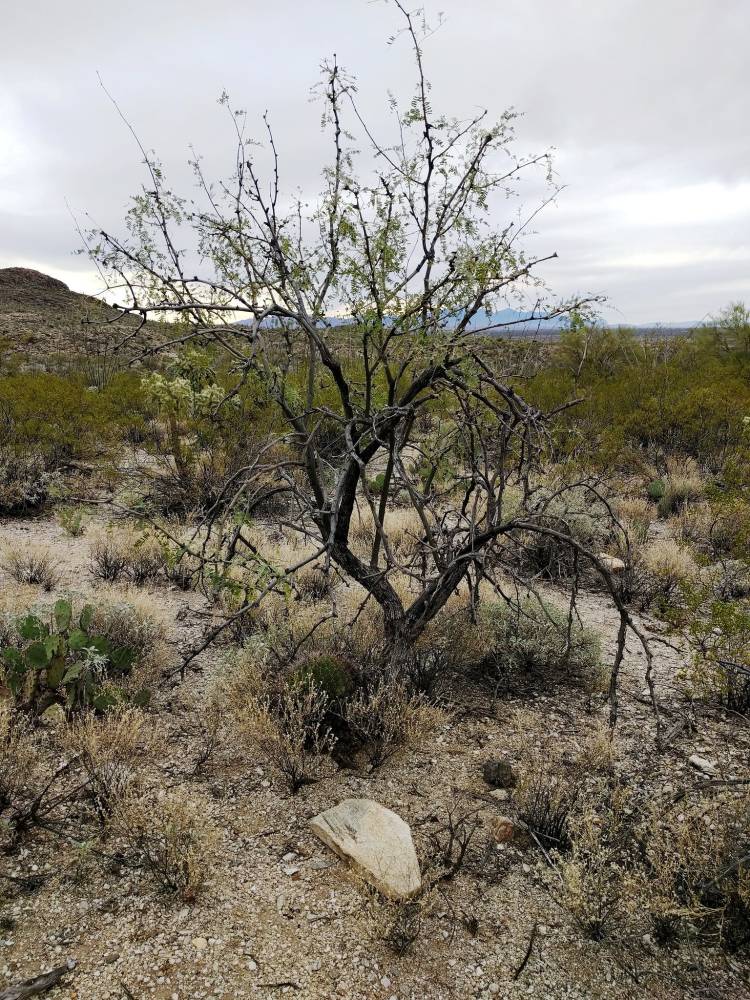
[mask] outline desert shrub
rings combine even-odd
[[[723,559],[704,569],[700,577],[707,582],[713,595],[720,601],[728,601],[750,597],[750,563],[744,560],[730,559]]]
[[[515,800],[518,817],[546,849],[567,850],[571,843],[570,820],[580,793],[578,784],[565,775],[554,771],[549,765],[539,761],[533,761],[522,773],[515,792]]]
[[[696,649],[693,661],[684,675],[688,691],[692,696],[706,700],[743,714],[750,714],[750,606],[745,602],[711,601],[707,607],[699,605],[699,596],[692,601],[689,634]]]
[[[654,519],[655,511],[654,506],[648,501],[638,497],[630,497],[619,500],[616,507],[618,517],[627,533],[631,544],[638,546],[645,543],[649,535],[649,530]]]
[[[185,902],[192,902],[203,887],[210,864],[210,853],[216,838],[214,830],[207,820],[204,810],[182,790],[164,792],[136,792],[126,795],[118,801],[108,821],[110,830],[123,845],[134,863],[144,867],[166,891],[178,894]]]
[[[90,547],[91,572],[99,578],[109,582],[115,582],[125,577],[138,585],[160,578],[168,561],[168,554],[157,538],[151,535],[128,528],[124,529],[109,529],[95,535]]]
[[[127,567],[127,553],[121,539],[112,531],[108,531],[97,534],[90,544],[91,572],[98,578],[108,582],[116,582],[124,575]]]
[[[356,681],[351,665],[341,658],[329,655],[325,655],[308,660],[295,670],[290,680],[290,684],[305,687],[313,686],[323,693],[331,704],[344,699],[354,691]]]
[[[612,532],[611,517],[607,508],[592,491],[583,487],[548,490],[541,493],[534,518],[541,526],[561,532],[572,537],[577,544],[595,553],[604,548]],[[522,535],[517,557],[524,570],[554,580],[566,579],[573,575],[578,565],[578,561],[574,548],[556,537],[534,532],[527,532]]]
[[[689,550],[670,538],[662,538],[655,541],[640,554],[640,578],[634,589],[640,597],[640,606],[644,609],[656,604],[660,609],[664,609],[678,594],[681,589],[696,579],[698,574],[698,568]]]
[[[0,700],[0,844],[4,850],[12,850],[25,835],[35,828],[54,824],[55,830],[75,813],[81,785],[75,770],[78,761],[74,758],[61,759],[60,748],[49,734],[34,725],[31,719],[7,698]]]
[[[61,507],[57,513],[58,520],[65,533],[71,537],[79,537],[85,533],[85,522],[83,509],[79,507]]]
[[[140,420],[145,412],[145,403],[136,375],[125,373],[116,375],[102,391],[91,391],[81,378],[40,372],[29,372],[0,377],[0,447],[22,456],[32,450],[38,454],[46,470],[56,469],[73,460],[85,460],[102,454],[118,446],[127,428]]]
[[[74,621],[71,602],[61,599],[56,603],[48,620],[33,612],[19,620],[17,627],[18,641],[2,650],[4,681],[18,703],[34,715],[38,715],[53,704],[60,704],[70,711],[88,708],[104,710],[129,696],[124,683],[133,670],[137,655],[133,648],[116,643],[94,626],[94,608],[86,605]],[[146,690],[132,692],[132,697],[139,702],[145,702],[149,696]]]
[[[737,794],[725,791],[712,796],[665,806],[654,806],[645,816],[638,835],[647,861],[636,873],[635,890],[639,904],[650,917],[656,939],[665,942],[681,934],[698,935],[727,949],[734,950],[750,941],[750,869],[748,865],[748,852],[750,848],[750,798],[746,790]]]
[[[143,763],[155,745],[155,732],[141,711],[132,707],[119,707],[100,717],[89,715],[76,718],[63,732],[63,744],[69,753],[76,756],[88,781],[88,791],[98,814],[102,817],[109,815],[121,800],[140,786]]]
[[[283,685],[273,694],[248,694],[238,707],[237,720],[241,737],[262,757],[270,768],[279,773],[286,782],[292,794],[296,794],[302,787],[318,780],[325,774],[330,764],[328,755],[335,745],[336,739],[325,721],[329,703],[327,695],[311,682],[301,685]]]
[[[308,565],[301,570],[295,575],[294,584],[301,599],[313,602],[319,602],[327,599],[331,594],[333,583],[331,574],[324,571],[320,566]]]
[[[675,514],[682,510],[690,503],[699,499],[703,493],[703,481],[697,464],[693,458],[688,457],[684,459],[673,459],[667,460],[667,474],[664,481],[664,493],[657,503],[660,516],[665,517]]]
[[[28,787],[34,784],[34,778],[39,766],[39,751],[37,737],[27,717],[15,710],[9,700],[3,698],[0,702],[0,818],[10,808],[16,805]]]
[[[39,510],[45,506],[49,498],[52,480],[46,469],[42,456],[33,452],[19,453],[0,448],[0,515],[7,516],[17,515]]]
[[[445,714],[422,694],[413,692],[405,682],[387,674],[381,674],[378,678],[355,691],[344,703],[341,713],[350,738],[363,751],[372,769],[379,767],[398,752],[407,748],[421,745],[445,720]]]
[[[10,546],[5,549],[2,558],[2,566],[17,583],[41,586],[44,590],[50,592],[60,581],[59,564],[47,548],[32,544],[21,546]]]
[[[368,485],[372,494],[378,497],[382,494],[385,487],[386,481],[386,476],[384,472],[381,472],[371,479],[369,480]]]
[[[658,504],[664,497],[666,489],[664,481],[661,479],[654,479],[649,482],[647,486],[647,493],[650,500]]]
[[[680,539],[695,546],[706,558],[727,559],[750,559],[750,505],[740,500],[734,499],[714,502],[705,501],[685,508],[670,522],[674,535]]]
[[[627,917],[628,909],[628,876],[635,862],[633,854],[633,812],[630,806],[630,797],[621,786],[605,787],[592,788],[579,798],[575,812],[567,818],[563,835],[570,841],[570,851],[560,858],[561,900],[585,935],[594,940],[602,940]]]
[[[570,616],[559,607],[528,597],[517,604],[502,602],[487,603],[480,607],[480,624],[486,638],[488,652],[482,664],[482,672],[496,683],[503,684],[532,679],[545,682],[577,678],[589,685],[598,685],[601,668],[601,647],[599,638],[595,631],[582,626],[575,615]]]
[[[424,919],[429,913],[432,906],[432,900],[429,894],[423,894],[413,899],[400,900],[388,899],[370,887],[365,887],[365,918],[369,936],[372,940],[382,942],[394,955],[402,956],[408,953],[420,936]]]

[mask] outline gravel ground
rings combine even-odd
[[[169,735],[167,754],[160,765],[165,781],[187,786],[220,833],[207,861],[207,888],[191,906],[159,893],[144,873],[101,862],[91,848],[49,835],[32,838],[19,853],[0,858],[0,875],[37,878],[37,887],[25,894],[15,893],[0,906],[0,986],[12,984],[74,958],[76,971],[47,995],[81,1000],[275,997],[405,1000],[441,998],[609,998],[750,997],[747,967],[704,948],[688,954],[653,947],[649,941],[597,943],[584,939],[547,889],[551,877],[541,852],[490,843],[472,867],[427,896],[418,938],[407,954],[397,955],[375,934],[379,910],[366,886],[307,830],[310,817],[347,797],[371,797],[396,811],[411,825],[420,859],[428,861],[439,815],[457,798],[477,811],[486,831],[509,804],[492,796],[481,775],[484,762],[500,755],[520,764],[532,739],[550,762],[575,755],[603,709],[589,711],[585,694],[573,689],[492,704],[479,691],[463,690],[451,720],[428,748],[393,760],[371,776],[345,770],[290,797],[260,762],[238,758],[227,746],[195,777],[190,766],[200,750],[195,738],[196,700],[215,674],[220,655],[203,656],[185,682],[159,692],[154,709]],[[721,777],[747,773],[750,735],[746,721],[703,708],[691,719],[675,685],[682,654],[666,645],[656,645],[656,680],[670,747],[658,755],[654,749],[654,718],[643,698],[643,652],[630,642],[622,678],[619,773],[626,779],[648,772],[653,787],[690,787],[706,780],[687,762],[693,753],[711,759]],[[88,538],[69,539],[53,520],[7,522],[0,527],[0,543],[20,547],[32,541],[49,546],[61,562],[63,590],[84,592],[96,586],[88,569]],[[201,598],[164,588],[151,588],[152,598],[170,622],[170,640],[184,647],[203,630]],[[602,596],[583,594],[579,604],[584,623],[600,629],[607,655],[613,654],[617,619]],[[655,623],[642,619],[645,629],[660,631]]]

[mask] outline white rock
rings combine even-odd
[[[704,774],[710,776],[715,776],[717,773],[717,769],[715,765],[708,760],[694,753],[689,759],[689,763],[695,768]]]
[[[192,945],[196,950],[201,951],[206,948],[208,943],[206,937],[196,937],[192,939]]]
[[[370,882],[384,894],[392,898],[408,898],[421,890],[421,874],[409,826],[401,817],[378,803],[367,799],[346,799],[336,806],[314,817],[310,822],[311,829],[329,847],[340,856],[353,862]]]
[[[604,567],[612,573],[622,573],[626,568],[626,564],[621,558],[605,553],[598,553],[597,557]]]

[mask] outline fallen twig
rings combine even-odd
[[[514,982],[518,980],[523,972],[530,958],[538,931],[538,924],[535,922],[532,928],[525,954],[520,964],[513,975]]]
[[[76,965],[75,960],[69,960],[66,964],[55,968],[48,972],[13,986],[4,988],[0,994],[0,1000],[22,1000],[45,993],[57,985],[63,977],[74,969]]]

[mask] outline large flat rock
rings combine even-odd
[[[311,830],[340,857],[350,860],[360,869],[365,878],[381,892],[391,898],[398,899],[411,897],[421,890],[421,875],[409,825],[397,814],[376,802],[368,799],[347,799],[310,820]]]

